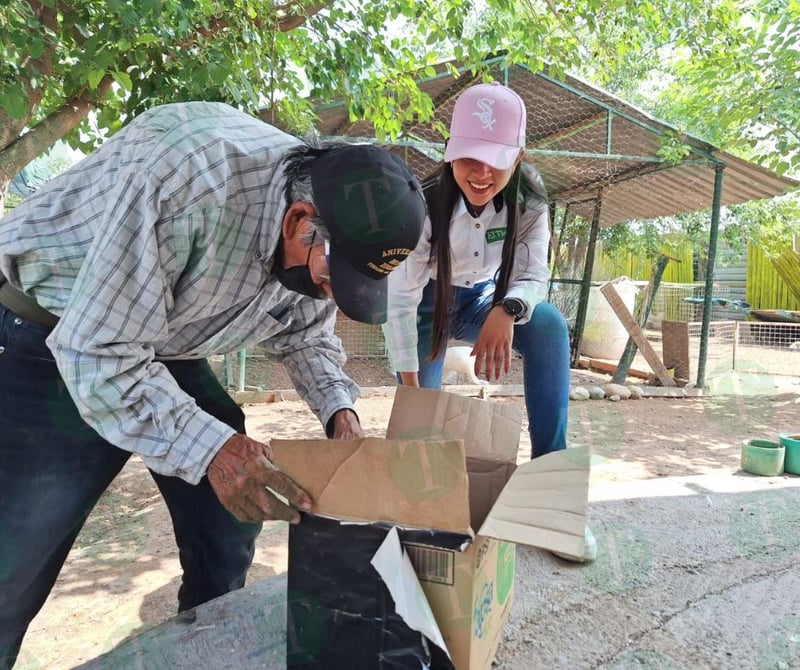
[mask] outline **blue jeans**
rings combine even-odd
[[[0,670],[12,667],[29,624],[44,603],[77,536],[93,507],[131,455],[108,443],[82,420],[64,385],[45,341],[49,329],[21,318],[0,305]],[[222,507],[205,477],[196,487],[176,478],[151,473],[171,514],[183,575],[178,595],[178,610],[183,611],[242,586],[254,555],[254,544],[262,524],[242,524]],[[244,433],[244,415],[216,379],[206,361],[178,361],[165,363],[181,387],[205,410],[239,431]]]
[[[569,362],[570,358],[568,326],[561,312],[550,303],[543,302],[536,305],[530,320],[525,325],[515,325],[512,347],[522,358],[525,400],[533,458],[566,448],[566,435],[569,395]],[[492,304],[495,282],[487,281],[471,288],[453,287],[454,295],[449,319],[451,339],[475,343]],[[441,387],[445,351],[434,361],[430,361],[436,281],[432,281],[425,287],[417,315],[419,370],[420,387],[437,389]]]

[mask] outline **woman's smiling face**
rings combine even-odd
[[[496,169],[485,163],[471,158],[460,158],[452,161],[452,167],[454,179],[472,206],[480,210],[505,188],[520,160],[521,156],[511,167],[504,169]]]

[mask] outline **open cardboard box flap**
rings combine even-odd
[[[590,453],[584,448],[573,448],[549,454],[516,466],[522,415],[516,407],[438,391],[399,386],[397,390],[387,432],[387,438],[419,438],[463,440],[469,475],[471,521],[478,534],[577,556],[582,555],[587,509]]]
[[[570,448],[565,450],[548,454],[526,463],[519,465],[492,508],[477,534],[567,554],[576,557],[582,557],[586,522],[590,457],[587,448]]]
[[[462,440],[392,440],[377,438],[366,438],[358,440],[271,440],[274,462],[306,491],[314,502],[312,513],[346,521],[392,523],[404,528],[432,529],[471,536],[464,446]]]
[[[401,386],[397,387],[386,435],[390,439],[463,439],[467,460],[512,464],[516,463],[522,416],[520,410],[516,407],[433,390]]]
[[[275,463],[309,493],[314,501],[313,513],[347,521],[392,523],[404,528],[430,529],[467,535],[478,534],[576,556],[582,555],[587,509],[590,452],[584,448],[571,448],[516,465],[523,413],[513,406],[432,390],[398,386],[385,438],[367,438],[359,440],[271,440]]]

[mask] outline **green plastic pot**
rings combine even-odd
[[[780,444],[784,447],[785,451],[784,469],[786,473],[796,474],[800,474],[800,433],[786,433],[780,435]]]
[[[778,476],[784,472],[785,447],[777,442],[761,439],[750,439],[743,442],[741,456],[741,468],[747,472],[758,475],[769,476]]]

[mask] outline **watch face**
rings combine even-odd
[[[523,313],[524,309],[524,304],[519,300],[515,298],[509,298],[504,301],[503,304],[504,309],[510,314],[515,317],[519,316]]]

